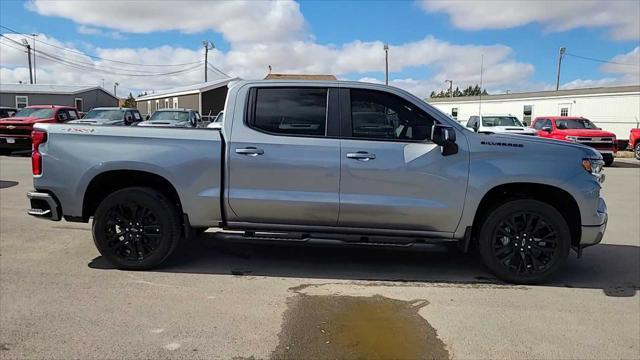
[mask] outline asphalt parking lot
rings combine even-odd
[[[168,264],[155,272],[131,272],[114,270],[99,255],[92,242],[89,224],[40,221],[25,215],[26,193],[31,187],[30,158],[1,156],[0,167],[0,358],[231,358],[242,359],[283,358],[585,358],[640,358],[640,162],[632,159],[617,160],[614,167],[607,168],[604,195],[609,207],[610,220],[603,244],[586,250],[579,261],[573,254],[563,273],[545,286],[512,286],[496,281],[473,257],[448,248],[436,248],[425,253],[335,248],[309,248],[282,246],[216,244],[206,238],[181,248]]]

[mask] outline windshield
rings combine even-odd
[[[94,109],[85,114],[84,119],[99,120],[122,120],[124,116],[124,110],[104,110]]]
[[[187,121],[189,113],[184,111],[157,111],[150,117],[149,121],[161,120],[172,121]]]
[[[565,120],[556,120],[556,127],[559,129],[600,129],[593,123],[587,119],[567,119]]]
[[[15,115],[15,117],[25,117],[46,118],[52,118],[54,114],[55,109],[47,108],[23,108],[22,110],[18,111]]]
[[[523,125],[517,118],[509,116],[486,116],[482,118],[482,125],[487,127],[502,126],[517,126],[522,127]]]

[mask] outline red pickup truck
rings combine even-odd
[[[27,150],[31,149],[31,134],[34,123],[60,123],[80,118],[76,108],[66,106],[48,105],[36,105],[26,107],[20,110],[12,117],[4,118],[0,119],[0,154],[8,154],[16,150]]]
[[[606,166],[610,166],[614,161],[615,154],[617,153],[617,140],[615,134],[601,129],[588,119],[581,117],[536,117],[531,126],[538,131],[538,135],[542,137],[579,143],[592,147],[601,153]]]
[[[640,128],[633,128],[635,129],[631,129],[630,133],[629,142],[629,148],[633,150],[635,155],[636,159],[640,160]]]

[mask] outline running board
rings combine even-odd
[[[420,247],[425,245],[430,246],[436,244],[446,244],[457,243],[458,240],[447,238],[440,239],[430,238],[412,238],[369,236],[340,235],[334,234],[315,234],[293,233],[270,233],[246,231],[247,232],[231,232],[222,231],[214,233],[210,233],[216,240],[228,242],[261,243],[300,244],[336,246],[374,247],[393,248],[405,248]]]

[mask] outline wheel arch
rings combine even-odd
[[[558,187],[552,185],[522,182],[515,182],[497,185],[488,191],[480,201],[473,220],[473,236],[477,238],[482,222],[494,208],[509,201],[519,199],[531,199],[543,202],[552,206],[558,210],[563,216],[568,225],[571,234],[572,246],[578,246],[581,236],[581,223],[580,210],[576,200],[570,193]]]
[[[180,214],[182,214],[182,207],[179,195],[174,185],[163,176],[149,172],[140,170],[109,170],[98,174],[91,179],[84,193],[82,208],[82,219],[87,222],[89,218],[94,215],[96,209],[101,202],[110,194],[116,191],[129,187],[138,186],[151,188],[165,195],[171,202],[175,204]]]

